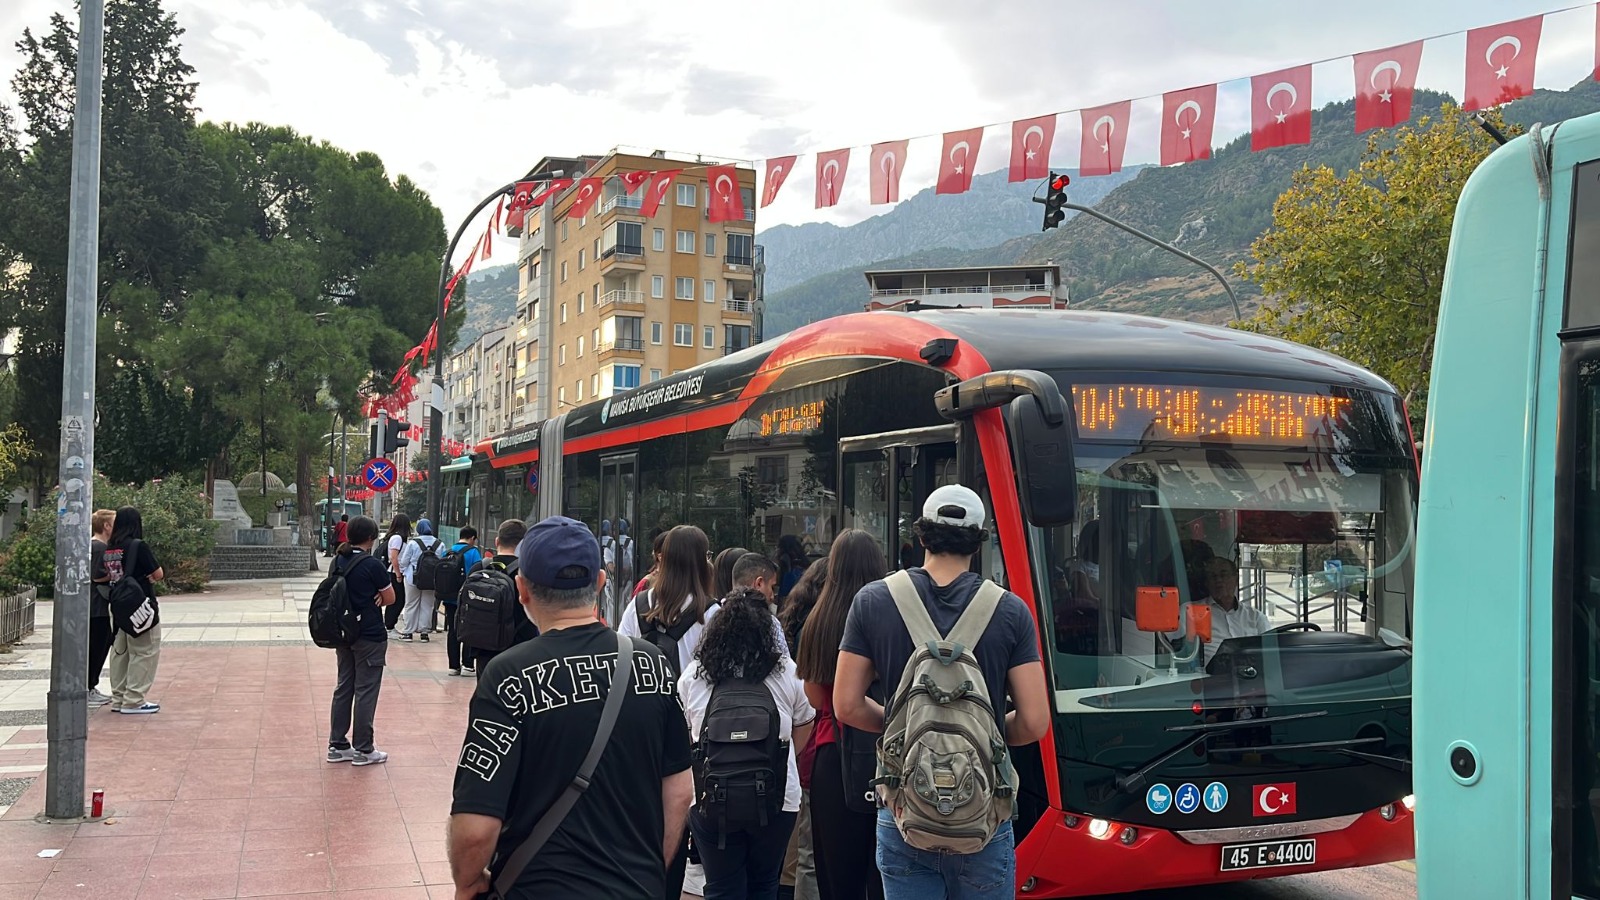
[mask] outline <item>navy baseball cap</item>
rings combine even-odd
[[[559,590],[569,590],[594,586],[601,566],[601,555],[598,542],[587,526],[579,521],[561,516],[552,516],[529,528],[518,548],[519,571],[521,576],[531,584]],[[583,574],[566,573],[569,577],[561,577],[563,569],[580,568]]]

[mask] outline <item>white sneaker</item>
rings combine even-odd
[[[353,751],[352,765],[358,767],[385,763],[388,757],[388,753],[375,749],[364,753],[357,751]]]
[[[152,714],[160,711],[160,705],[155,703],[147,702],[137,707],[123,707],[117,711],[122,714]]]
[[[112,699],[108,696],[97,691],[99,690],[92,689],[87,693],[87,703],[92,708],[97,708],[108,704]]]
[[[326,758],[328,763],[351,762],[356,758],[356,751],[348,747],[342,749],[330,746],[328,749]]]

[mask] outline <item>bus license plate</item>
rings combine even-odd
[[[1222,846],[1220,871],[1229,871],[1314,864],[1316,860],[1316,839],[1294,839]]]

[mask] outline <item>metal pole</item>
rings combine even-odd
[[[348,424],[343,421],[341,416],[341,456],[339,476],[339,492],[340,514],[344,516],[347,503],[346,495],[348,490],[347,479],[348,457]]]
[[[1232,301],[1236,320],[1242,320],[1242,314],[1239,302],[1230,284],[1220,271],[1210,264],[1170,244],[1127,224],[1089,207],[1068,202],[1062,204],[1062,208],[1075,210],[1098,219],[1177,255],[1200,266],[1213,274],[1222,285]]]
[[[103,0],[81,0],[73,141],[63,374],[60,486],[56,532],[56,581],[52,632],[51,685],[47,705],[46,815],[60,820],[83,817],[86,770],[89,601],[90,518],[93,510],[94,417],[98,275],[98,254],[104,18]]]
[[[336,412],[332,417],[330,432],[328,438],[327,495],[324,511],[324,539],[326,556],[332,556],[335,549],[333,542],[333,514],[334,468],[335,432],[338,428],[338,417]]]
[[[387,457],[385,446],[387,431],[387,421],[388,415],[386,410],[379,409],[377,415],[376,441],[373,458]],[[383,509],[383,493],[375,492],[374,502],[378,509]],[[379,521],[384,519],[380,516]],[[393,518],[391,513],[389,518]]]

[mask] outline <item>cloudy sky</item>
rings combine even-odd
[[[1352,0],[1320,4],[1235,0],[1226,4],[1132,0],[1096,4],[1025,0],[872,0],[745,3],[488,0],[164,0],[185,30],[184,57],[198,69],[200,106],[206,119],[282,123],[350,150],[370,150],[426,187],[453,226],[486,192],[526,171],[540,156],[655,148],[751,161],[927,135],[911,144],[901,197],[932,183],[940,132],[1143,97],[1136,105],[1127,161],[1154,161],[1162,91],[1235,79],[1313,60],[1316,105],[1353,94],[1350,54],[1558,9],[1562,0]],[[1595,8],[1587,4],[1548,16],[1539,52],[1537,85],[1562,89],[1587,76],[1594,63]],[[838,208],[813,210],[807,158],[772,206],[760,211],[760,223],[852,222],[885,209],[868,206],[864,158],[858,155]],[[44,29],[53,11],[75,15],[71,0],[0,0],[0,97],[10,102],[9,77],[20,61],[12,45],[24,27]],[[1427,44],[1419,84],[1461,95],[1465,41],[1459,34]],[[1223,86],[1215,143],[1223,144],[1248,126],[1248,82]],[[1080,126],[1073,115],[1060,117],[1052,163],[1075,166]],[[984,172],[1007,164],[1009,126],[989,129],[977,167]]]

